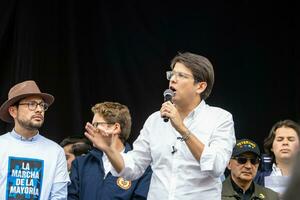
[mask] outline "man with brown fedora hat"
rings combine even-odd
[[[59,145],[43,136],[39,132],[39,128],[43,125],[45,112],[54,101],[54,97],[46,93],[42,93],[34,80],[29,80],[17,84],[11,88],[8,94],[8,99],[0,106],[0,119],[9,123],[14,123],[14,127],[12,131],[0,136],[0,199],[42,199],[67,199],[67,185],[70,181],[63,149]]]

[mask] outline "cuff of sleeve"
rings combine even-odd
[[[201,171],[212,171],[214,168],[214,162],[216,154],[209,150],[209,147],[205,146],[202,153],[200,160],[200,167]]]

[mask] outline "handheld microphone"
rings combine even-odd
[[[163,94],[164,98],[164,102],[171,101],[173,96],[174,96],[174,92],[170,89],[166,89]],[[163,116],[164,122],[168,122],[169,120],[169,118],[165,116]]]

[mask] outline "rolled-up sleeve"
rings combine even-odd
[[[224,115],[220,116],[219,120],[217,120],[217,125],[210,138],[210,139],[205,146],[200,159],[200,167],[201,171],[205,171],[210,172],[211,176],[216,177],[221,176],[225,169],[231,156],[233,147],[234,147],[236,139],[235,140],[234,124],[231,113],[227,113]]]
[[[133,150],[121,154],[123,158],[125,168],[119,173],[116,172],[115,169],[112,169],[111,172],[114,176],[119,176],[123,177],[128,180],[135,180],[141,177],[151,162],[151,155],[148,136],[151,133],[145,125],[144,127],[141,131],[141,133],[139,136],[133,144]]]

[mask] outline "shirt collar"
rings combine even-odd
[[[110,162],[106,154],[104,152],[102,158],[103,161],[107,161]],[[125,146],[121,152],[119,153],[122,153],[120,154],[125,153]]]
[[[199,112],[200,114],[201,109],[202,111],[203,109],[206,104],[207,103],[203,100],[201,100],[201,101],[195,108],[192,112],[191,111],[187,117],[188,118],[194,119],[197,115]]]
[[[272,169],[271,176],[282,176],[282,173],[279,167],[276,167],[278,166],[274,163],[273,162]]]
[[[28,138],[26,138],[17,133],[14,129],[10,132],[10,134],[11,136],[18,140],[28,142],[32,142],[37,140],[39,136],[39,131],[35,136]]]
[[[238,194],[242,196],[245,194],[246,196],[251,197],[251,196],[254,192],[254,186],[255,188],[253,181],[250,186],[245,192],[244,194],[243,189],[240,188],[232,179],[231,177],[231,181],[234,191]]]

